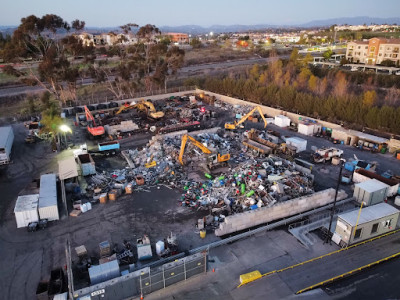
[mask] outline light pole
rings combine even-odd
[[[72,131],[70,127],[68,125],[62,124],[59,128],[62,133],[63,133],[64,137],[64,142],[62,143],[65,143],[65,147],[67,147],[67,144],[66,133],[72,133]]]
[[[341,159],[340,162],[340,168],[339,175],[336,187],[334,201],[333,206],[331,210],[329,226],[325,241],[324,240],[324,244],[329,242],[331,245],[331,239],[330,237],[332,224],[336,206],[338,191],[340,184],[341,180],[341,176],[343,167],[343,159]]]

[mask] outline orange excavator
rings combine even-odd
[[[91,137],[100,137],[104,135],[105,131],[104,127],[102,126],[97,126],[97,125],[94,118],[91,113],[87,107],[88,106],[84,106],[87,123],[87,130]]]

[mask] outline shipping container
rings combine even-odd
[[[376,204],[382,202],[386,199],[389,188],[388,185],[375,179],[371,179],[360,183],[355,184],[354,191],[353,195],[359,203],[363,202],[367,206]]]
[[[309,124],[299,123],[298,128],[298,132],[304,135],[310,136],[314,135],[314,129],[315,125],[313,124]]]
[[[59,220],[59,215],[57,201],[57,197],[56,174],[46,174],[41,176],[40,182],[39,201],[39,215],[40,219],[47,219],[50,221]]]
[[[399,186],[399,181],[394,180],[392,179],[386,178],[376,173],[368,171],[362,168],[360,168],[355,170],[353,174],[353,182],[356,183],[360,183],[371,179],[375,179],[388,185],[389,186],[387,194],[388,198],[389,197],[395,196],[398,192]]]
[[[295,147],[297,151],[296,152],[298,153],[304,151],[306,151],[307,145],[307,140],[302,139],[297,137],[291,137],[286,139],[286,143],[291,146]]]
[[[278,115],[276,116],[275,117],[275,125],[279,127],[286,127],[290,126],[290,122],[291,122],[290,118],[287,117],[282,115]]]
[[[88,269],[89,273],[90,281],[92,285],[100,283],[120,276],[120,271],[117,259],[109,262],[100,265],[92,266]]]
[[[12,147],[14,139],[14,135],[13,130],[11,126],[7,126],[9,127],[0,127],[0,165],[4,164],[8,164],[10,162],[11,154]]]
[[[27,227],[29,223],[39,221],[38,206],[39,194],[35,194],[31,195],[24,195],[18,197],[15,205],[14,212],[16,220],[17,228]]]

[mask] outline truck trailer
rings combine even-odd
[[[0,165],[7,164],[10,162],[11,152],[14,139],[14,135],[13,130],[11,126],[6,126],[8,127],[0,127]]]

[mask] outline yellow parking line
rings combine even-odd
[[[338,279],[341,279],[346,276],[351,275],[356,272],[362,271],[363,269],[376,265],[380,263],[396,257],[400,256],[400,252],[399,252],[392,255],[377,261],[352,270],[337,276],[333,277],[329,279],[310,286],[301,290],[297,291],[296,294],[299,294],[324,285],[328,283],[332,283],[334,281]]]
[[[329,256],[356,247],[373,241],[387,236],[391,235],[400,231],[400,229],[396,230],[392,231],[382,235],[372,238],[344,248],[325,254],[315,258],[286,267],[278,270],[274,270],[261,275],[263,276],[262,277],[268,276],[273,274],[282,272],[309,263]],[[244,285],[254,281],[258,279],[259,278],[255,279],[255,280],[240,284],[238,288]]]

